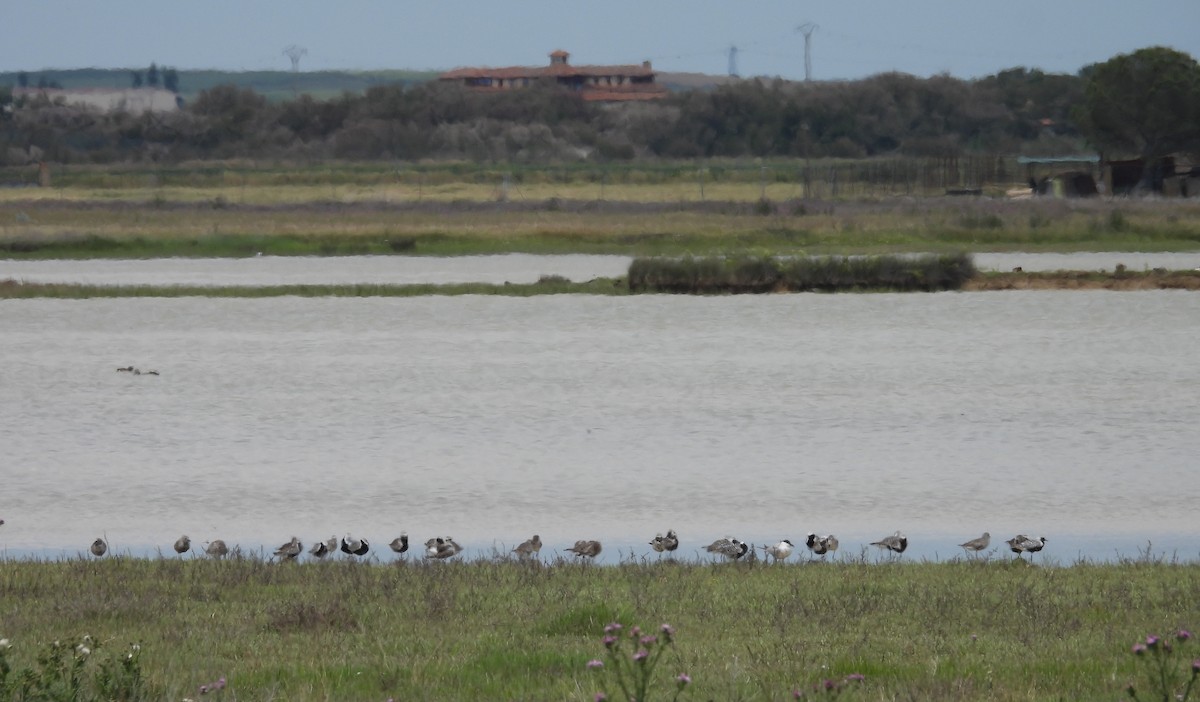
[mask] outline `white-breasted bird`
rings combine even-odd
[[[322,559],[334,551],[336,551],[337,543],[336,537],[332,537],[329,542],[315,541],[309,551],[310,555]],[[330,545],[332,543],[332,549]]]
[[[793,551],[794,545],[788,539],[784,539],[774,545],[760,546],[764,551],[764,555],[772,556],[776,562],[783,560],[789,557]]]
[[[806,546],[814,555],[825,556],[829,553],[836,552],[838,548],[839,544],[837,537],[831,534],[822,536],[810,532],[807,536],[806,541]]]
[[[426,554],[426,558],[430,558],[444,560],[453,557],[460,553],[464,548],[447,535],[446,537],[438,537],[429,541],[433,543],[427,547]]]
[[[907,537],[901,531],[897,530],[893,535],[885,537],[875,542],[871,542],[871,544],[898,554],[902,554],[906,550],[908,543]]]

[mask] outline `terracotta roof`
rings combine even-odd
[[[519,66],[494,68],[486,67],[470,67],[458,68],[438,75],[440,80],[461,80],[469,78],[483,78],[510,79],[527,78],[534,79],[544,77],[569,77],[573,76],[588,77],[601,76],[652,77],[656,72],[651,68],[641,65],[592,65],[576,66],[568,64],[554,64],[540,67],[523,67]]]

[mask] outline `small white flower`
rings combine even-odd
[[[91,653],[90,649],[81,644],[76,647],[76,651],[80,656],[85,657]]]
[[[0,649],[6,649],[11,648],[11,644],[8,638],[0,639]]]
[[[133,652],[137,652],[141,650],[140,644],[134,643],[131,647],[131,648]]]

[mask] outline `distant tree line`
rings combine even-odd
[[[976,153],[1069,153],[1088,147],[1119,146],[1130,139],[1112,124],[1128,118],[1081,106],[1104,105],[1112,87],[1096,88],[1093,77],[1130,82],[1127,72],[1110,77],[1107,62],[1070,76],[1016,68],[970,82],[943,75],[926,78],[891,72],[856,81],[803,83],[756,79],[674,94],[660,101],[631,104],[591,104],[551,84],[486,95],[435,81],[406,86],[381,86],[323,101],[305,95],[275,103],[252,91],[224,84],[204,91],[177,113],[102,113],[38,97],[24,98],[4,109],[0,131],[0,157],[11,165],[36,146],[47,160],[66,162],[165,161],[223,158],[406,160],[451,159],[516,163],[724,157],[858,158],[893,155],[942,156]],[[1162,48],[1142,51],[1170,52],[1151,67],[1172,72],[1174,84],[1191,85],[1194,59]],[[174,71],[152,65],[138,81],[165,85]],[[1186,132],[1169,141],[1174,146],[1195,144]],[[1122,135],[1106,142],[1105,133]]]

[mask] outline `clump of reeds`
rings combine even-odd
[[[934,291],[959,289],[977,273],[972,257],[965,253],[948,254],[853,256],[785,257],[638,258],[633,261],[629,270],[628,280],[631,292],[652,292],[702,294],[788,292],[814,291],[827,292],[869,290],[900,291]]]

